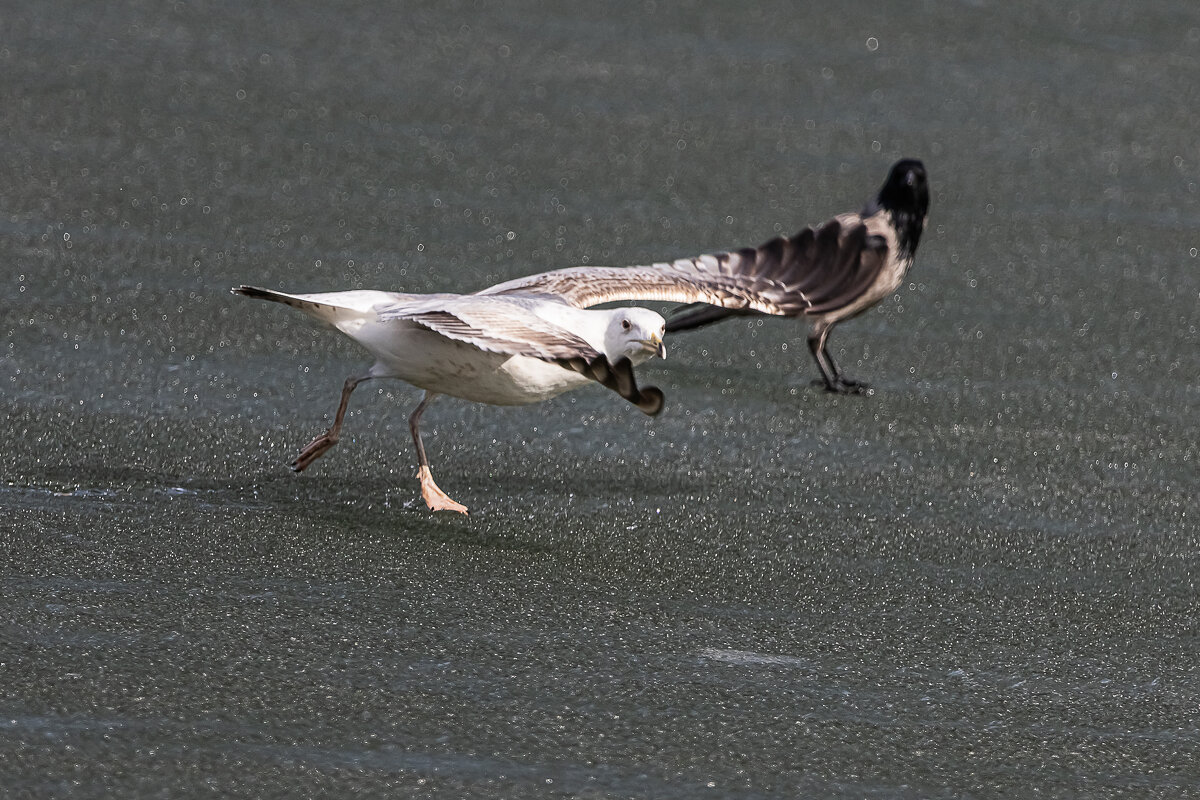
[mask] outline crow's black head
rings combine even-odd
[[[867,212],[875,212],[882,210],[889,212],[897,229],[901,253],[910,257],[915,251],[924,227],[930,202],[927,175],[925,168],[921,161],[914,159],[902,159],[893,165],[886,180],[874,201],[868,205]]]
[[[881,206],[889,211],[906,213],[924,218],[927,214],[929,205],[929,195],[927,173],[922,162],[915,159],[902,159],[893,165],[885,182],[878,194],[878,201]]]

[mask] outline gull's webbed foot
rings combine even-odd
[[[468,512],[467,507],[453,500],[440,489],[435,482],[428,466],[420,466],[418,470],[418,477],[420,481],[422,496],[428,507],[433,511],[454,511],[466,515]]]

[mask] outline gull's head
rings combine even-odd
[[[665,359],[666,353],[662,338],[665,334],[665,320],[660,314],[645,308],[631,307],[613,310],[606,332],[605,341],[606,354],[612,361],[624,355],[633,363],[638,364],[656,355]]]

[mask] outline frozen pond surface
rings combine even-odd
[[[1200,501],[1200,289],[1199,10],[1185,5],[926,3],[922,11],[854,1],[831,12],[779,4],[616,3],[580,9],[574,4],[166,4],[8,4],[0,53],[4,147],[0,153],[0,395],[7,431],[0,485],[0,770],[5,796],[784,797],[1200,797]],[[751,244],[862,205],[900,155],[924,158],[933,184],[932,218],[908,284],[890,302],[835,332],[831,346],[848,373],[874,383],[871,397],[834,397],[819,391],[799,324],[745,320],[669,340],[670,356],[639,371],[667,393],[668,410],[652,421],[598,386],[530,409],[491,409],[443,399],[425,417],[426,442],[441,486],[472,508],[471,518],[428,514],[419,502],[406,419],[420,394],[398,383],[360,388],[341,445],[301,477],[285,465],[329,421],[344,377],[365,365],[354,345],[288,311],[228,295],[241,282],[308,292],[355,287],[455,292],[562,265],[641,263]]]

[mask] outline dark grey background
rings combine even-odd
[[[0,13],[0,394],[6,428],[0,470],[0,794],[8,797],[375,796],[454,797],[1200,797],[1200,643],[1197,638],[1200,171],[1200,10],[1186,3],[648,3],[5,3]],[[641,371],[668,394],[667,412],[652,421],[598,386],[527,409],[492,409],[444,399],[426,414],[426,439],[441,486],[472,509],[471,518],[429,514],[419,501],[406,419],[419,393],[399,383],[362,387],[340,446],[300,478],[284,466],[328,422],[343,378],[367,363],[354,344],[287,310],[228,295],[238,282],[309,292],[359,287],[451,292],[564,265],[642,263],[755,243],[863,204],[899,156],[924,158],[934,186],[931,222],[909,282],[878,309],[839,329],[831,342],[848,373],[875,383],[872,397],[832,397],[816,389],[800,324],[743,321],[669,340],[670,358]]]

